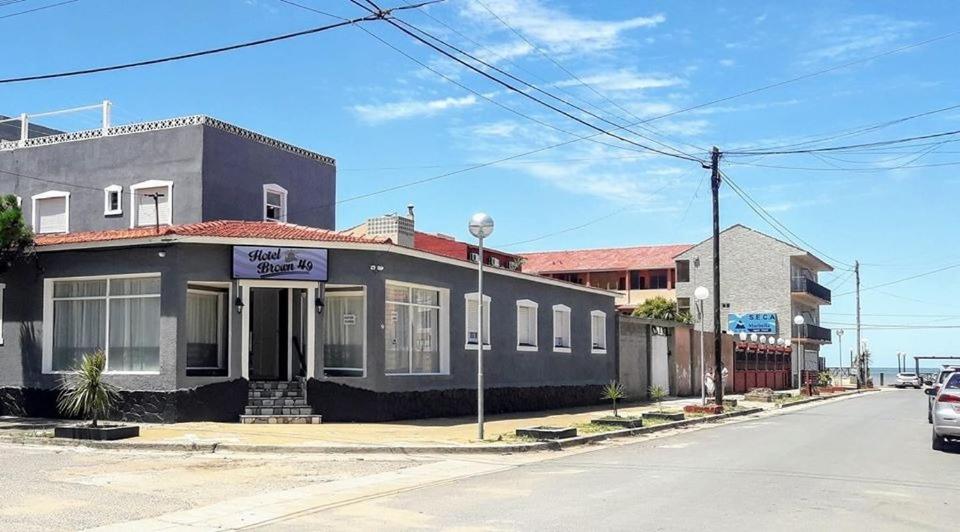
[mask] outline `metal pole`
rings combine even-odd
[[[843,329],[837,329],[838,345],[838,381],[841,386],[843,385],[842,376],[842,363],[843,359],[842,344]]]
[[[479,237],[478,276],[478,293],[477,306],[478,314],[477,318],[478,322],[477,354],[478,372],[477,377],[478,433],[479,440],[484,440],[484,393],[483,370],[483,257],[483,237]]]
[[[722,345],[720,315],[721,317],[720,306],[722,301],[720,286],[720,250],[719,191],[721,180],[719,168],[720,152],[717,147],[713,147],[711,155],[711,179],[713,226],[713,301],[715,373],[715,404],[722,406],[724,393],[722,377]]]
[[[861,340],[861,315],[860,292],[860,281],[859,262],[855,260],[856,294],[856,347],[858,371],[858,390],[861,386],[866,384],[864,368],[863,367]]]
[[[704,301],[700,299],[699,304],[700,330],[699,338],[700,342],[700,377],[702,406],[706,406],[705,372],[704,335]]]

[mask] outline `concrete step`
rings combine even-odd
[[[250,381],[249,385],[251,389],[258,390],[293,390],[301,388],[301,383],[298,381]]]
[[[245,409],[245,415],[251,415],[258,416],[263,415],[267,416],[282,415],[312,415],[313,411],[311,407],[307,406],[285,407],[275,406],[271,407],[267,406],[247,406]]]
[[[262,398],[254,397],[248,398],[248,406],[263,407],[279,407],[283,406],[290,407],[304,407],[308,406],[306,399],[301,396],[299,397],[282,397]]]
[[[240,422],[244,424],[321,424],[321,415],[240,415]]]
[[[256,390],[250,389],[248,395],[249,399],[257,399],[262,398],[266,399],[289,398],[301,398],[305,396],[303,390]]]

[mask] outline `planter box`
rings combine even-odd
[[[738,403],[738,399],[733,399],[723,398],[723,407],[733,408],[737,407]],[[715,399],[708,399],[707,401],[708,405],[715,404]]]
[[[591,420],[591,424],[612,425],[624,428],[637,428],[642,427],[642,418],[630,417],[631,418],[623,417],[605,417]]]
[[[668,421],[679,421],[684,419],[684,412],[646,412],[642,414],[644,420],[652,419]]]
[[[706,414],[715,415],[722,414],[724,407],[713,404],[709,404],[705,406],[699,405],[686,405],[684,408],[684,412],[691,413],[702,413]]]
[[[528,437],[540,440],[558,440],[577,436],[577,429],[574,427],[551,427],[539,426],[537,427],[519,428],[515,431],[517,437]]]
[[[105,425],[94,428],[87,426],[67,426],[54,428],[54,436],[58,438],[64,438],[85,440],[108,441],[130,438],[139,436],[139,426],[135,425]]]

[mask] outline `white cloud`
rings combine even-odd
[[[500,121],[496,122],[477,125],[471,128],[472,130],[473,134],[486,137],[510,137],[520,127],[516,122],[508,121]]]
[[[515,41],[498,44],[488,45],[473,52],[472,55],[488,63],[494,64],[503,61],[509,61],[529,54],[535,50],[529,43],[522,41]]]
[[[735,65],[736,61],[732,59],[721,59],[719,62],[720,65],[726,67],[731,67]]]
[[[431,116],[444,110],[467,107],[474,105],[479,101],[475,95],[469,95],[460,98],[450,97],[439,99],[422,101],[408,100],[379,104],[356,105],[351,108],[365,123],[379,123],[394,120],[415,117]]]
[[[887,47],[909,36],[921,24],[911,21],[894,19],[878,15],[863,15],[830,22],[815,30],[810,41],[824,43],[821,47],[808,51],[803,57],[803,63],[808,64],[823,61],[836,61],[850,58],[868,52]]]
[[[516,30],[553,52],[564,53],[572,52],[585,53],[613,49],[622,45],[622,34],[635,29],[655,27],[667,20],[662,14],[614,21],[603,21],[579,18],[558,9],[545,6],[538,0],[485,0],[484,4]],[[481,4],[474,2],[465,2],[460,13],[466,18],[503,29],[499,22]]]
[[[685,81],[674,76],[670,76],[651,74],[640,74],[630,69],[621,69],[613,71],[605,72],[579,78],[586,83],[602,91],[632,91],[679,86],[685,85]],[[566,87],[579,85],[580,81],[573,79],[569,79],[552,84],[556,87]]]

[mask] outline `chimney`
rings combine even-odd
[[[407,205],[408,217],[411,221],[411,222],[415,221],[414,208],[414,203],[413,205],[412,203]]]
[[[367,222],[367,236],[387,237],[395,244],[401,246],[410,248],[414,247],[414,230],[413,207],[411,204],[408,208],[409,216],[402,216],[394,213],[368,219]]]

